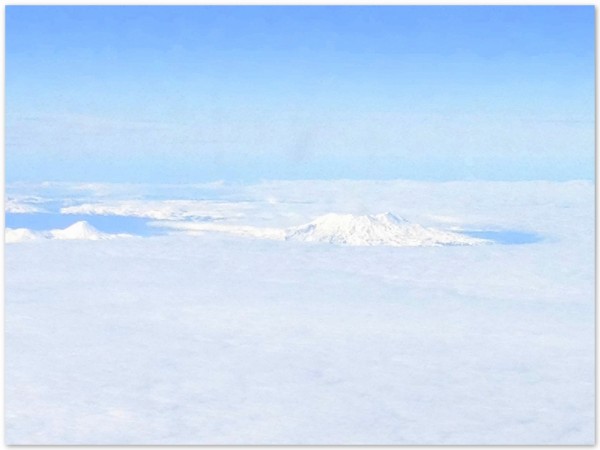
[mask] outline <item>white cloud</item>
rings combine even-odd
[[[35,205],[41,201],[37,198],[30,198],[18,199],[9,197],[5,199],[5,212],[9,213],[22,214],[39,213],[46,211],[42,208]]]
[[[262,239],[279,240],[284,240],[285,236],[285,230],[276,228],[264,228],[251,226],[233,225],[228,225],[216,223],[187,222],[173,221],[168,222],[160,221],[150,223],[152,226],[180,231],[188,235],[198,235],[206,233],[223,233],[232,235]]]
[[[6,284],[6,365],[5,374],[6,442],[13,444],[366,444],[592,444],[594,439],[594,183],[441,183],[340,181],[336,182],[274,182],[245,187],[210,205],[127,203],[134,213],[157,211],[167,217],[180,217],[194,210],[228,211],[232,218],[216,223],[198,223],[197,227],[237,227],[286,229],[327,212],[365,215],[391,210],[414,222],[441,228],[451,226],[530,230],[545,237],[535,244],[388,248],[317,245],[237,236],[218,232],[93,242],[40,240],[34,245],[8,245],[5,250]],[[250,209],[217,205],[242,200]],[[103,205],[122,209],[125,205],[106,197]]]

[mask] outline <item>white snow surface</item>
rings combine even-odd
[[[252,221],[232,220],[222,224],[283,230],[333,210],[361,216],[396,210],[429,228],[445,223],[461,229],[516,229],[540,233],[540,241],[524,245],[482,245],[392,248],[385,246],[308,245],[291,240],[255,239],[224,233],[179,234],[139,239],[77,240],[39,239],[35,244],[5,246],[5,440],[9,444],[494,444],[593,444],[595,427],[594,290],[594,184],[586,182],[483,183],[341,182],[274,182],[240,188],[238,195],[228,190],[229,202],[252,202]],[[42,187],[28,194],[45,195]]]
[[[86,221],[78,221],[64,229],[55,229],[48,231],[35,232],[26,228],[13,229],[9,228],[5,228],[5,243],[15,243],[41,239],[68,240],[103,240],[121,238],[133,237],[132,235],[124,233],[113,234],[100,232]]]

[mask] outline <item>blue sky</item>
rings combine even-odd
[[[450,180],[454,179],[535,180],[593,179],[594,173],[594,7],[358,7],[70,7],[7,6],[6,15],[6,180],[30,180],[166,182],[197,182],[217,180],[254,181],[261,179],[345,178]]]

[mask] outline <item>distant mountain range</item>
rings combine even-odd
[[[131,235],[125,234],[111,234],[103,233],[98,230],[85,221],[79,221],[64,229],[56,229],[48,231],[42,231],[38,232],[23,228],[13,229],[7,228],[5,231],[5,242],[10,243],[35,240],[40,239],[69,240],[101,240],[112,239],[122,237],[131,237]]]
[[[249,238],[320,243],[353,246],[392,246],[397,247],[418,246],[474,245],[491,243],[487,240],[469,237],[461,234],[415,224],[388,212],[374,215],[330,214],[323,215],[304,225],[282,229],[222,224],[209,222],[177,221],[154,222],[156,226],[174,229],[179,233],[192,234],[203,234],[208,232],[232,234]],[[85,221],[79,221],[64,229],[37,232],[24,228],[5,230],[5,242],[9,243],[43,239],[68,240],[101,240],[132,236],[128,234],[109,234],[101,232]]]

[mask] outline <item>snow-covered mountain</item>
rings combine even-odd
[[[89,240],[96,240],[105,239],[109,236],[99,231],[87,222],[85,221],[79,221],[64,229],[56,229],[49,231],[49,236],[53,239],[74,240],[72,239]]]
[[[289,228],[284,239],[308,242],[320,242],[356,246],[429,246],[452,245],[476,245],[490,242],[482,239],[471,238],[460,234],[436,229],[410,223],[403,218],[399,218],[388,212],[383,214],[371,215],[331,214],[324,215],[305,225]]]
[[[50,239],[69,240],[104,240],[133,237],[134,235],[122,233],[114,234],[101,232],[95,228],[86,221],[79,221],[64,229],[56,229],[45,233],[46,237]]]

